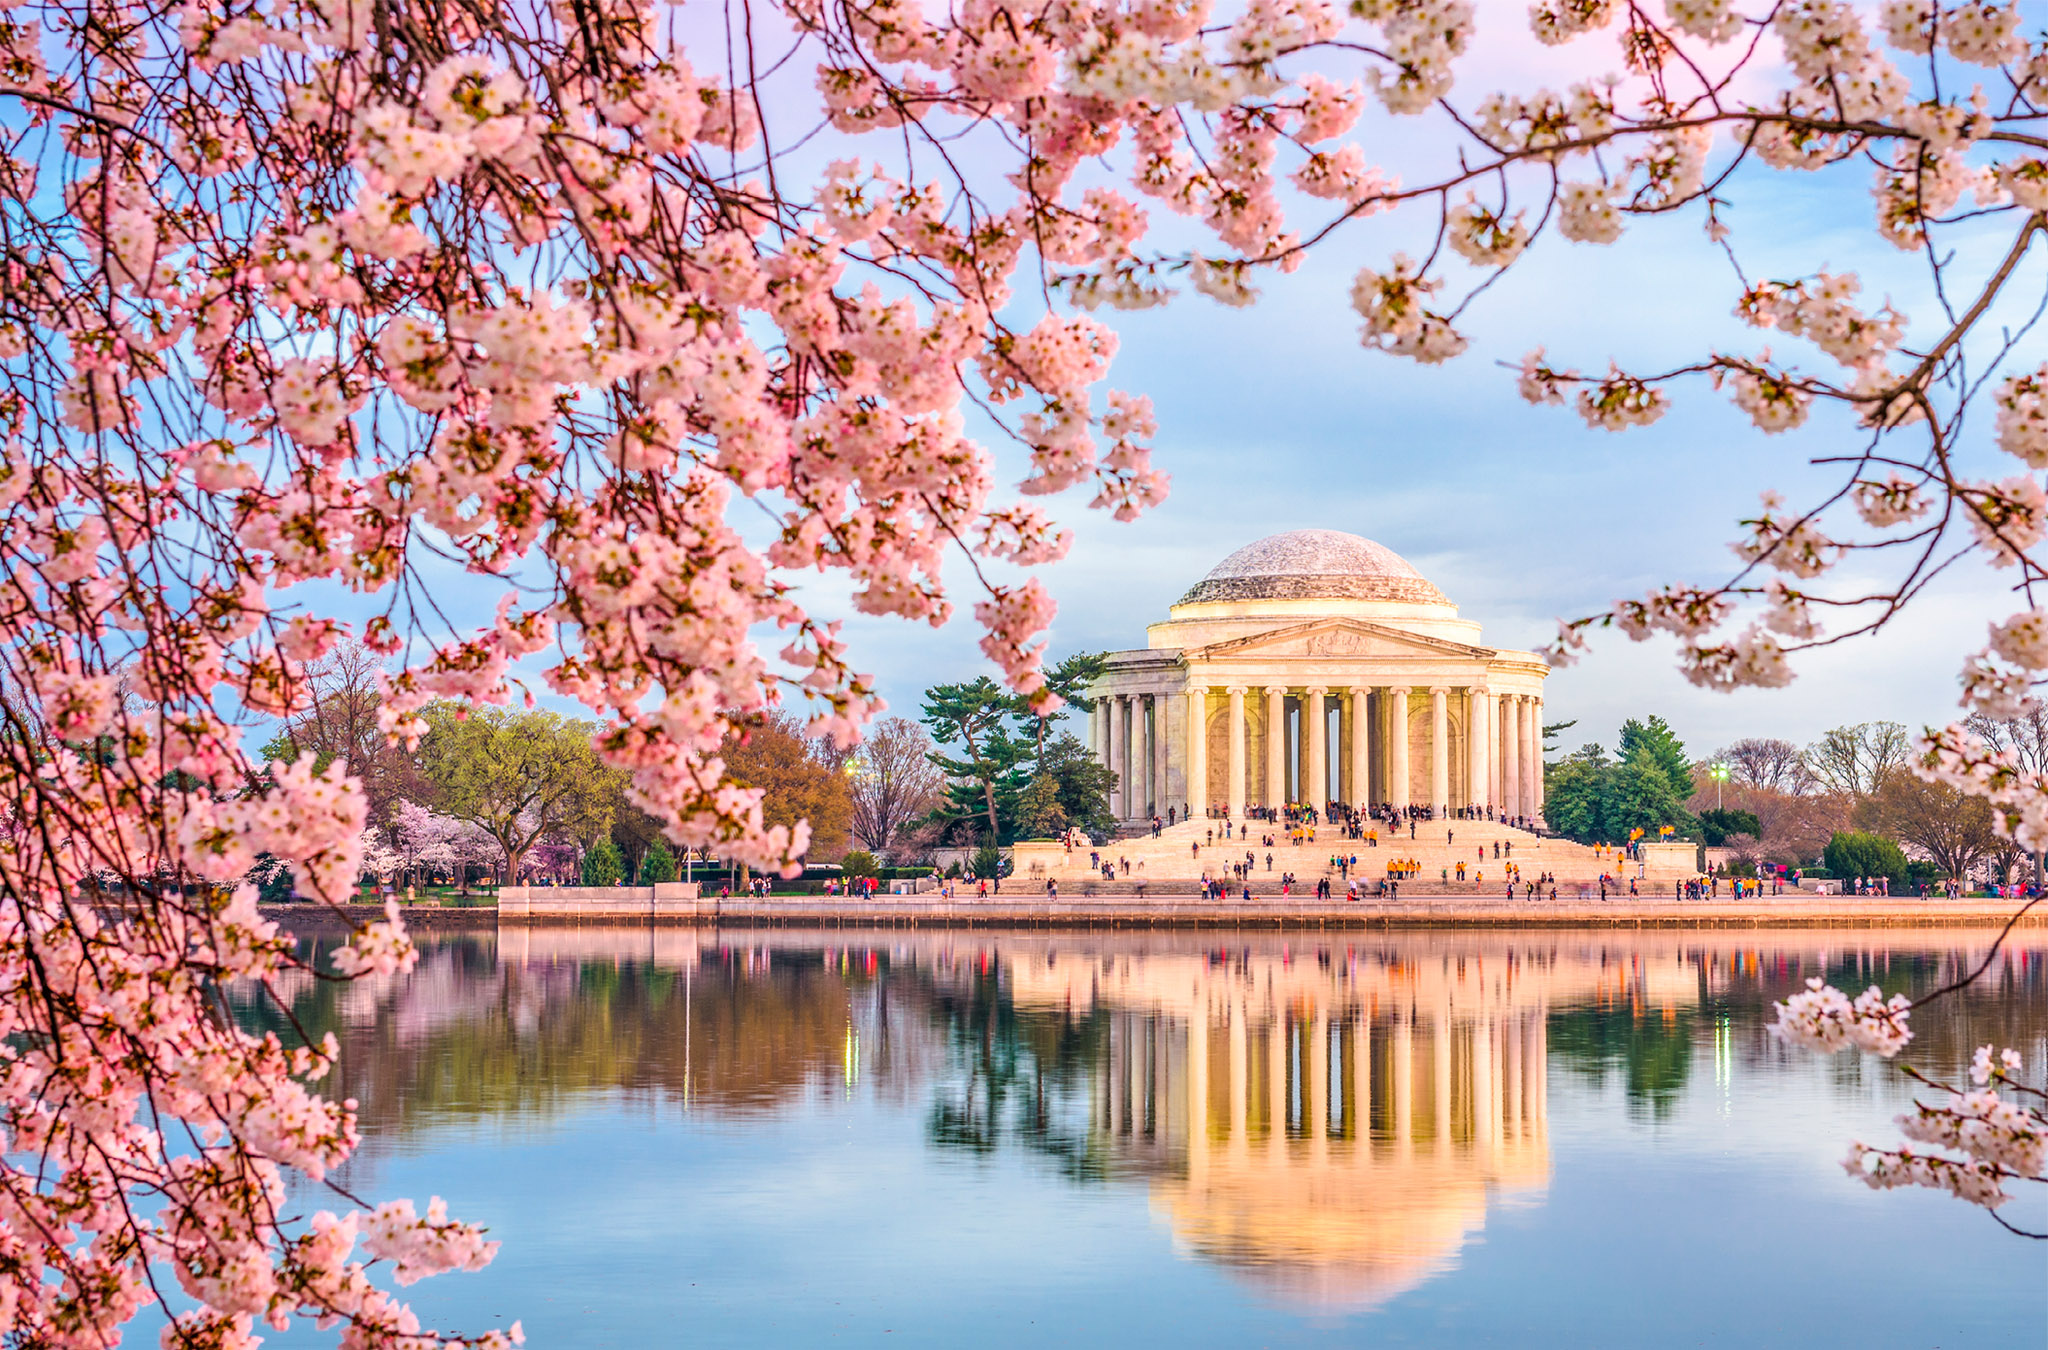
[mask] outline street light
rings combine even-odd
[[[1709,767],[1709,775],[1717,782],[1717,811],[1722,808],[1722,786],[1727,780],[1729,776],[1729,768],[1725,761],[1715,763]]]

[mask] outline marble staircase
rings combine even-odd
[[[1616,857],[1616,851],[1538,835],[1497,822],[1478,820],[1416,821],[1413,833],[1378,824],[1379,845],[1344,837],[1339,826],[1318,826],[1313,840],[1293,843],[1282,826],[1247,821],[1248,838],[1223,838],[1218,820],[1196,819],[1164,828],[1157,838],[1149,832],[1114,839],[1094,850],[1083,840],[1071,850],[1054,841],[1027,841],[1014,846],[1014,877],[1025,883],[1102,884],[1101,871],[1090,864],[1091,851],[1116,864],[1117,882],[1197,883],[1205,876],[1226,876],[1229,865],[1254,854],[1253,887],[1278,887],[1283,874],[1292,874],[1303,886],[1333,872],[1332,855],[1357,856],[1355,874],[1364,885],[1377,883],[1394,863],[1418,864],[1421,872],[1407,885],[1440,888],[1447,870],[1456,891],[1504,886],[1510,861],[1529,879],[1548,873],[1563,887],[1602,877],[1639,878],[1639,886],[1669,891],[1671,882],[1695,876],[1692,845],[1648,845],[1640,861]],[[1463,884],[1457,882],[1457,864],[1467,867]]]

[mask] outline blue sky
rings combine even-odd
[[[1690,362],[1715,349],[1775,354],[1831,376],[1836,368],[1806,344],[1744,328],[1730,313],[1741,288],[1726,257],[1702,235],[1700,213],[1632,222],[1621,242],[1605,249],[1545,238],[1459,321],[1473,348],[1450,364],[1428,368],[1361,350],[1347,292],[1357,268],[1428,251],[1436,220],[1426,206],[1345,226],[1293,276],[1266,278],[1258,306],[1234,311],[1189,294],[1161,311],[1099,315],[1119,330],[1122,347],[1107,384],[1152,396],[1161,422],[1154,462],[1173,477],[1171,500],[1139,523],[1121,526],[1085,509],[1085,492],[1049,504],[1077,536],[1068,560],[1042,573],[1060,606],[1051,655],[1143,645],[1145,627],[1223,556],[1265,534],[1311,526],[1353,531],[1395,548],[1440,586],[1496,645],[1527,648],[1549,640],[1557,622],[1673,581],[1716,582],[1730,573],[1728,542],[1765,487],[1807,503],[1839,481],[1808,461],[1862,446],[1862,433],[1823,410],[1798,432],[1767,438],[1703,382],[1680,387],[1673,411],[1655,426],[1618,435],[1589,430],[1570,409],[1530,408],[1517,397],[1508,364],[1541,343],[1555,362],[1597,372],[1612,358],[1637,371]],[[1612,742],[1623,718],[1660,713],[1701,756],[1744,735],[1774,735],[1805,743],[1835,724],[1883,718],[1918,726],[1952,717],[1960,656],[1983,645],[1985,622],[2011,613],[1997,573],[1961,567],[1884,633],[1803,657],[1790,689],[1719,695],[1692,688],[1676,672],[1669,643],[1602,638],[1582,663],[1551,678],[1550,718],[1579,721],[1563,743]],[[1740,258],[1752,277],[1800,278],[1822,269],[1860,273],[1869,308],[1890,296],[1923,339],[1936,307],[1923,257],[1892,250],[1872,229],[1871,169],[1859,162],[1819,175],[1747,170],[1722,189]],[[792,577],[814,614],[844,618],[858,668],[874,673],[893,711],[914,715],[924,687],[989,671],[977,648],[972,575],[960,564],[947,574],[961,617],[942,631],[852,614],[841,576]],[[1475,102],[1492,83],[1527,92],[1598,54],[1534,49],[1522,31],[1521,7],[1485,3],[1514,21],[1462,63],[1461,102]],[[1369,113],[1355,132],[1372,158],[1416,183],[1446,162],[1448,144],[1430,122]],[[1948,237],[1967,289],[2004,248],[2004,219],[1955,226]],[[484,620],[490,604],[453,569],[429,568],[452,614]],[[1983,416],[1963,454],[1967,471],[2003,478],[2017,466],[1990,448]],[[969,425],[997,455],[1004,491],[1026,474],[1022,454],[989,425]],[[784,166],[791,182],[848,146],[808,145]],[[1146,203],[1168,246],[1198,241],[1187,225]],[[749,539],[762,537],[762,508],[738,500],[732,521]],[[2037,251],[2016,288],[2039,301],[2043,266]],[[2037,334],[2013,358],[2024,369],[2048,356]],[[1024,298],[1004,317],[1021,329],[1034,319]],[[1117,182],[1122,163],[1087,170],[1090,181]]]
[[[1598,371],[1611,356],[1636,369],[1699,358],[1715,342],[1752,353],[1775,337],[1777,351],[1819,371],[1831,364],[1802,344],[1742,328],[1729,313],[1740,289],[1724,256],[1703,239],[1696,216],[1635,223],[1619,244],[1604,249],[1546,240],[1466,317],[1472,350],[1442,367],[1423,367],[1360,349],[1347,297],[1351,273],[1404,247],[1423,253],[1433,219],[1378,219],[1336,238],[1294,277],[1271,280],[1258,307],[1236,312],[1190,296],[1161,311],[1111,316],[1123,343],[1109,383],[1153,396],[1162,425],[1154,461],[1174,478],[1170,501],[1139,523],[1119,526],[1064,500],[1059,513],[1078,533],[1070,558],[1045,576],[1060,604],[1052,652],[1136,646],[1181,592],[1238,545],[1277,531],[1314,526],[1355,531],[1394,547],[1434,581],[1499,645],[1527,647],[1549,640],[1558,617],[1584,614],[1668,580],[1717,581],[1734,561],[1726,546],[1766,486],[1798,501],[1831,478],[1806,461],[1862,444],[1859,431],[1822,413],[1793,433],[1766,438],[1704,382],[1681,387],[1673,411],[1654,427],[1618,434],[1589,430],[1572,410],[1526,406],[1501,366],[1541,342],[1555,360]],[[1840,723],[1889,717],[1915,726],[1953,715],[1959,656],[1983,644],[1985,620],[2007,614],[1997,575],[1978,567],[1959,572],[1883,634],[1805,656],[1789,689],[1720,695],[1692,688],[1676,671],[1669,642],[1602,638],[1582,664],[1551,677],[1550,720],[1579,719],[1564,744],[1593,738],[1611,746],[1622,718],[1660,712],[1700,755],[1747,734],[1806,741]],[[1852,168],[1827,179],[1760,173],[1738,182],[1732,216],[1745,265],[1773,277],[1857,268],[1872,304],[1886,293],[1915,318],[1931,310],[1923,260],[1887,247],[1870,231],[1866,168]],[[971,623],[937,633],[854,619],[857,648],[897,710],[911,710],[924,683],[979,670]],[[2012,472],[1986,444],[1972,452],[1981,473]],[[1982,236],[1960,240],[1962,261],[1998,246]]]

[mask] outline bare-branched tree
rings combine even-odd
[[[852,833],[862,846],[879,856],[897,849],[900,833],[906,826],[930,813],[943,791],[943,774],[929,758],[935,747],[925,728],[907,718],[890,717],[871,727],[859,752],[850,764],[852,799]]]
[[[1729,764],[1731,780],[1740,785],[1794,795],[1803,795],[1814,790],[1818,782],[1802,751],[1792,743],[1781,739],[1752,737],[1739,740],[1719,752],[1715,758]]]

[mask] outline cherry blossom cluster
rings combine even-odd
[[[1941,1152],[1916,1151],[1910,1144],[1884,1150],[1854,1143],[1843,1165],[1851,1176],[1878,1190],[1912,1185],[1944,1191],[1994,1211],[2013,1198],[2006,1184],[2013,1181],[2048,1181],[2048,1116],[2040,1107],[2045,1094],[2019,1081],[2022,1057],[2010,1047],[1996,1052],[1988,1045],[1977,1049],[1971,1069],[1972,1088],[1964,1091],[1949,1089],[1940,1103],[1918,1102],[1914,1110],[1896,1118],[1901,1133],[1910,1141]]]
[[[1613,431],[1657,423],[1685,377],[1715,385],[1763,431],[1808,434],[1836,406],[1869,437],[1840,494],[1853,523],[1773,502],[1744,527],[1738,576],[1722,587],[1674,587],[1563,630],[1560,660],[1598,623],[1678,635],[1688,675],[1713,688],[1784,684],[1799,645],[1822,640],[1820,587],[1851,548],[1976,549],[2031,590],[2048,521],[2039,373],[2012,375],[1995,332],[2048,208],[2048,159],[2038,136],[2048,52],[1998,3],[1670,0],[1661,14],[1599,0],[1542,0],[1526,39],[1579,66],[1547,87],[1459,91],[1479,15],[1469,0],[1124,0],[1094,5],[743,0],[719,22],[649,0],[441,7],[410,0],[231,0],[152,11],[22,1],[0,23],[8,228],[0,242],[0,761],[0,1016],[9,1063],[0,1126],[61,1169],[49,1188],[0,1164],[0,1225],[35,1252],[0,1277],[26,1339],[107,1339],[169,1261],[203,1306],[177,1323],[186,1344],[246,1344],[253,1320],[342,1317],[363,1345],[425,1336],[348,1261],[355,1245],[406,1273],[473,1267],[486,1248],[434,1211],[297,1229],[280,1212],[281,1168],[325,1176],[353,1143],[348,1110],[312,1095],[294,1049],[216,1024],[208,981],[274,982],[295,962],[241,883],[265,855],[307,900],[339,906],[381,849],[346,765],[260,762],[261,726],[305,707],[308,663],[350,638],[389,658],[380,724],[394,742],[417,742],[429,700],[501,703],[546,689],[602,720],[596,748],[676,842],[771,868],[794,865],[808,829],[767,824],[759,792],[729,782],[719,748],[775,705],[802,707],[809,734],[849,745],[881,705],[839,625],[804,601],[830,573],[858,613],[936,625],[967,609],[1009,684],[1038,703],[1054,592],[1038,575],[1069,543],[1048,499],[1067,492],[1124,521],[1164,500],[1150,404],[1107,386],[1118,335],[1088,313],[1168,304],[1182,288],[1236,306],[1364,215],[1419,216],[1405,247],[1352,269],[1363,345],[1432,364],[1464,354],[1491,287],[1536,257],[1544,229],[1572,245],[1611,245],[1638,217],[1694,210],[1732,258],[1737,175],[1848,174],[1874,232],[1963,297],[1922,334],[1845,272],[1737,279],[1738,315],[1830,363],[1809,371],[1762,351],[1711,352],[1675,371],[1525,360],[1519,390]],[[2040,646],[2031,597],[1963,673],[1973,708],[2030,699]],[[1933,759],[1997,800],[2013,831],[2037,829],[2039,787],[1951,739]],[[2018,473],[1960,477],[1964,407],[1982,386]],[[400,922],[364,921],[329,975],[396,974],[413,959]],[[1404,183],[1373,152],[1408,125],[1438,127]],[[1964,217],[2010,246],[1947,249],[1942,234]]]
[[[1874,985],[1853,1000],[1817,977],[1808,979],[1806,989],[1775,1005],[1776,1019],[1771,1032],[1786,1043],[1830,1054],[1852,1047],[1888,1058],[1893,1057],[1913,1039],[1908,1020],[1912,1004],[1903,994],[1886,999]]]

